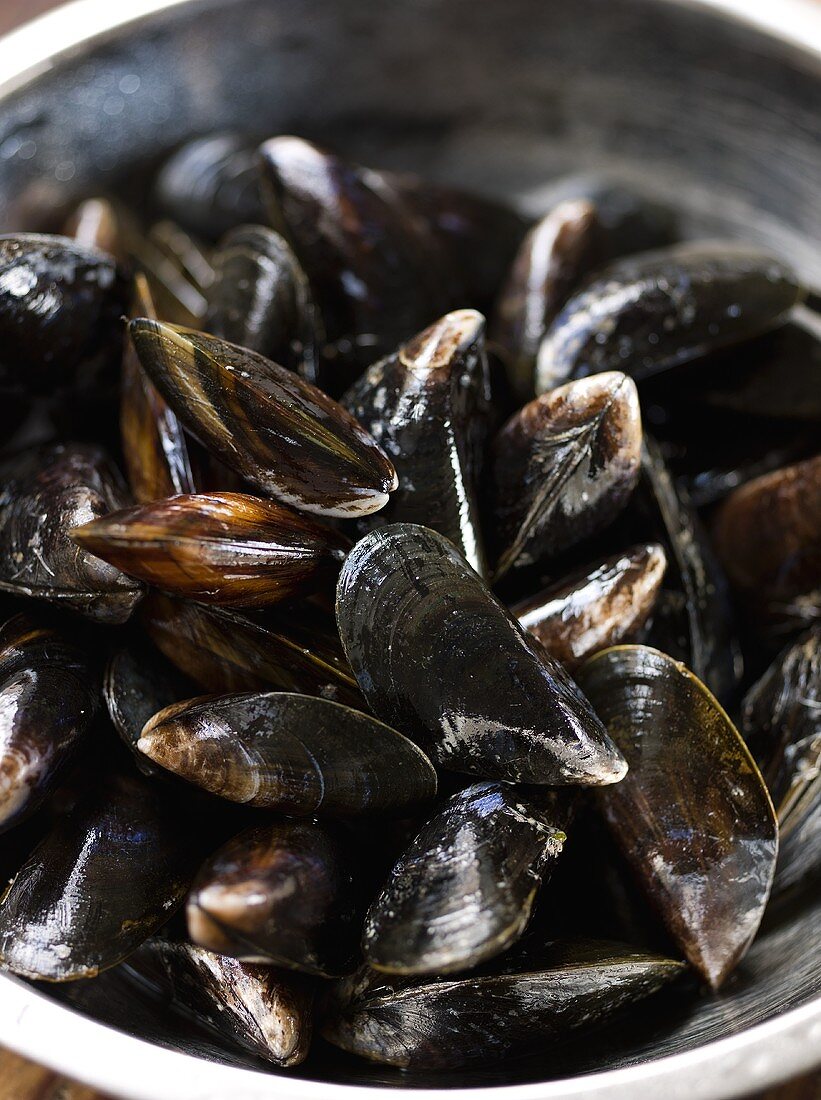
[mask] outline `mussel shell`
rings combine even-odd
[[[412,524],[394,524],[371,533],[357,544],[346,559],[337,587],[337,621],[345,652],[367,700],[376,715],[417,742],[443,767],[491,778],[543,784],[596,784],[617,782],[624,775],[624,764],[587,702],[565,671],[525,634],[451,544],[436,532]]]
[[[168,920],[190,884],[197,854],[189,822],[184,825],[154,789],[135,777],[111,777],[98,791],[66,817],[58,821],[17,874],[0,908],[0,963],[18,975],[50,981],[64,981],[93,976],[120,961]]]
[[[316,608],[306,604],[273,612],[242,612],[199,604],[151,592],[142,609],[142,622],[152,641],[173,664],[208,692],[227,693],[273,689],[318,695],[330,690],[337,701],[362,707],[362,700],[355,678],[342,650],[332,622]]]
[[[85,649],[42,620],[22,613],[7,621],[0,629],[0,833],[17,824],[39,807],[62,774],[91,727],[99,701],[99,673],[95,663]]]
[[[125,470],[134,499],[138,502],[152,501],[178,494],[195,492],[196,488],[188,442],[181,424],[144,371],[131,341],[127,340],[124,347],[121,380],[120,429]],[[149,317],[156,320],[157,316],[148,282],[141,272],[135,276],[132,315]]]
[[[754,618],[770,627],[775,632],[799,628],[818,621],[821,613],[821,455],[763,476],[747,483],[724,500],[715,514],[712,530],[715,549],[731,583]]]
[[[112,256],[94,249],[81,247],[69,238],[31,234],[0,235],[0,386],[48,394],[63,386],[89,386],[99,374],[119,361],[122,345],[121,317],[126,310],[127,282]]]
[[[773,891],[783,891],[802,880],[817,877],[821,868],[821,628],[814,628],[781,653],[762,677],[746,694],[742,708],[742,731],[760,765],[775,807],[779,825],[779,853]]]
[[[337,976],[350,972],[356,960],[357,920],[356,893],[349,854],[339,837],[310,821],[285,821],[245,830],[218,850],[202,867],[191,889],[186,905],[189,936],[197,945],[250,962],[264,963],[323,977]]]
[[[111,513],[73,530],[72,537],[79,545],[132,576],[164,590],[199,601],[240,608],[263,607],[333,583],[350,542],[344,535],[276,502],[237,492],[176,496]]]
[[[522,934],[531,916],[538,891],[566,837],[553,818],[563,815],[544,808],[507,784],[476,784],[456,794],[429,820],[392,869],[381,892],[369,910],[363,934],[363,951],[368,965],[391,974],[442,974],[467,970],[507,950]]]
[[[159,993],[173,1011],[207,1029],[219,1037],[275,1065],[298,1066],[306,1058],[311,1042],[313,990],[308,981],[275,970],[270,967],[250,964],[186,943],[179,943],[155,937],[142,944],[128,959],[126,967]]]
[[[366,968],[334,986],[321,1030],[323,1037],[342,1049],[374,1061],[411,1069],[455,1068],[473,1063],[492,1063],[513,1054],[523,1053],[562,1041],[570,1030],[597,1022],[626,1005],[651,994],[681,974],[684,964],[669,958],[641,953],[613,943],[556,944],[537,964],[527,970],[438,981],[394,981]]]
[[[391,463],[361,426],[340,406],[297,375],[251,351],[195,330],[162,324],[144,318],[131,321],[129,331],[144,369],[187,428],[233,469],[264,492],[305,511],[334,516],[363,516],[384,506],[398,481]]]
[[[206,296],[215,279],[215,272],[210,251],[207,247],[193,237],[174,221],[165,219],[151,225],[147,233],[150,242],[163,252],[184,277],[188,280]]]
[[[774,328],[803,296],[792,272],[777,259],[757,249],[731,240],[688,243],[624,258],[599,272],[587,285],[571,297],[557,317],[539,349],[537,368],[537,392],[544,392],[570,379],[617,368],[638,379],[697,358],[708,352]]]
[[[600,254],[600,230],[595,205],[584,199],[568,199],[555,207],[529,230],[519,249],[495,307],[489,338],[502,351],[513,391],[520,404],[531,401],[535,394],[535,366],[540,344],[551,324],[570,294],[595,266]]]
[[[125,622],[144,593],[143,586],[108,564],[78,548],[68,533],[75,527],[125,505],[127,497],[119,474],[100,448],[76,444],[37,447],[5,460],[0,467],[0,589],[19,595],[34,597],[77,611],[98,622],[114,624]]]
[[[425,755],[409,740],[370,716],[326,699],[287,693],[244,693],[178,703],[154,715],[144,726],[138,745],[140,752],[180,777],[226,799],[291,815],[326,814],[342,816],[405,810],[433,798],[437,788],[436,773]]]
[[[102,197],[86,199],[77,206],[65,223],[63,230],[64,235],[71,238],[80,248],[95,249],[121,260],[125,259],[121,252],[122,247],[116,210],[109,200]]]
[[[266,141],[259,150],[272,223],[287,236],[309,279],[331,341],[367,336],[371,341],[365,362],[354,354],[360,368],[389,352],[451,306],[447,282],[447,263],[436,240],[423,220],[415,217],[399,195],[380,174],[361,169],[297,137],[283,136]]]
[[[215,335],[252,350],[299,374],[309,382],[317,383],[319,376],[317,328],[319,321],[306,277],[286,241],[271,229],[257,225],[244,225],[226,234],[214,254],[215,280],[209,292],[204,328]]]
[[[667,561],[663,547],[656,542],[634,547],[578,572],[550,588],[514,605],[511,610],[521,625],[541,643],[552,657],[571,668],[596,652],[625,640],[633,640],[652,613],[665,572]]]
[[[265,212],[259,185],[259,175],[254,144],[241,134],[226,132],[198,138],[182,146],[164,164],[155,181],[154,200],[163,211],[181,225],[206,240],[215,242],[228,231],[241,224],[265,222]]]
[[[479,574],[487,572],[479,516],[479,490],[488,424],[489,382],[484,346],[484,318],[474,310],[461,310],[446,315],[393,353],[370,368],[343,397],[342,403],[385,451],[397,471],[399,486],[383,509],[362,527],[397,521],[425,524],[451,540]]]
[[[613,647],[592,657],[579,670],[577,678],[630,765],[625,781],[597,797],[600,811],[640,882],[688,961],[713,988],[717,988],[740,961],[756,933],[771,889],[778,844],[778,831],[772,804],[758,769],[732,723],[711,694],[689,670],[665,654],[643,645]]]
[[[617,371],[569,383],[532,401],[511,418],[494,439],[491,452],[491,517],[499,552],[494,577],[498,579],[511,568],[527,566],[554,555],[608,525],[627,503],[639,477],[642,432],[637,390],[631,379]]]

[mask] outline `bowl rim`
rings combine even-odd
[[[55,1071],[124,1100],[223,1100],[227,1094],[239,1100],[315,1100],[331,1093],[339,1100],[367,1100],[388,1090],[379,1086],[339,1084],[225,1065],[165,1048],[84,1016],[9,975],[0,973],[0,1037],[5,1047]],[[666,1100],[730,1100],[807,1073],[821,1065],[821,994],[812,1001],[744,1030],[679,1053],[628,1066],[544,1082],[465,1088],[431,1089],[403,1088],[398,1094],[411,1100],[562,1100],[656,1100],[663,1093]],[[0,39],[0,103],[78,51],[143,21],[181,7],[201,5],[205,0],[72,0],[63,6],[39,16]],[[710,12],[757,30],[821,64],[821,5],[815,0],[782,0],[776,5],[763,0],[653,0]],[[95,1051],[91,1066],[85,1054]]]

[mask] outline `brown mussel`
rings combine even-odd
[[[309,382],[317,383],[319,375],[318,344],[319,319],[306,277],[287,243],[279,234],[264,226],[243,225],[229,232],[221,241],[214,254],[215,279],[208,295],[208,307],[203,324],[205,330],[228,341],[250,349],[299,374]]]
[[[486,573],[479,518],[479,491],[487,429],[490,399],[488,370],[484,347],[484,317],[472,309],[449,313],[367,371],[341,400],[391,459],[400,482],[385,508],[370,520],[369,526],[390,522],[422,523],[449,538],[479,574]]]
[[[311,821],[286,821],[249,828],[221,847],[200,869],[186,902],[188,933],[193,942],[222,955],[229,955],[248,962],[265,963],[322,977],[331,977],[349,973],[355,964],[357,936],[357,890],[350,868],[351,854],[339,836]]]
[[[715,515],[712,530],[715,549],[731,583],[752,617],[775,633],[810,625],[821,617],[821,455],[755,479],[735,491],[722,502]]]
[[[90,730],[99,702],[99,674],[94,661],[85,648],[46,621],[27,614],[18,614],[0,627],[0,833],[29,816],[53,788]]]
[[[391,871],[381,892],[370,908],[363,933],[363,952],[368,965],[391,974],[418,975],[466,971],[507,950],[522,934],[530,918],[540,886],[549,874],[551,862],[560,854],[566,835],[554,822],[565,815],[558,805],[544,804],[505,784],[483,782],[456,793],[423,827]]]
[[[494,576],[497,580],[512,568],[528,566],[552,556],[599,531],[614,519],[626,504],[639,478],[642,431],[636,384],[625,375],[615,371],[572,382],[535,399],[510,418],[493,440],[490,462],[491,521],[496,535],[497,556]]]
[[[139,752],[185,780],[228,800],[291,815],[354,815],[389,811],[401,813],[435,797],[437,786],[436,773],[427,758],[414,743],[368,715],[326,699],[290,693],[245,693],[189,700],[160,711],[145,724],[138,743]]]
[[[492,1062],[562,1042],[572,1029],[596,1023],[624,1006],[650,995],[683,973],[683,963],[670,958],[642,953],[621,945],[583,941],[554,944],[523,969],[438,980],[395,980],[367,968],[333,986],[321,1028],[323,1037],[336,1046],[370,1060],[409,1069],[444,1069]]]
[[[271,967],[245,963],[229,956],[216,954],[194,945],[154,937],[141,945],[128,959],[125,967],[160,995],[175,1013],[205,1028],[220,1038],[277,1066],[297,1066],[305,1060],[310,1046],[314,992],[309,982],[294,975],[276,971]]]
[[[168,659],[206,691],[224,693],[276,689],[311,694],[327,694],[337,701],[361,707],[362,699],[331,620],[317,607],[302,603],[295,614],[292,608],[262,612],[246,612],[209,606],[152,592],[143,606],[141,618],[149,637]]]
[[[337,623],[346,654],[368,703],[378,717],[419,743],[440,766],[489,778],[533,783],[594,785],[619,782],[625,772],[625,763],[572,679],[515,621],[450,542],[431,529],[409,524],[395,524],[376,530],[357,543],[342,566],[337,591]]]
[[[631,768],[622,783],[598,795],[598,806],[627,860],[688,961],[711,987],[718,988],[744,955],[757,930],[770,892],[778,847],[778,830],[772,804],[758,769],[733,724],[711,694],[688,669],[665,654],[641,644],[613,647],[589,658],[576,676]]]
[[[143,586],[104,561],[78,548],[69,535],[72,529],[127,504],[126,491],[119,474],[100,448],[88,445],[56,444],[36,447],[5,460],[0,465],[0,590],[44,600],[81,613],[95,621],[112,624],[125,622],[145,592]]]
[[[779,825],[779,852],[773,891],[784,891],[802,880],[816,878],[821,870],[821,628],[815,627],[784,650],[745,696],[742,708],[742,731],[761,768],[775,807]]]
[[[159,791],[134,776],[111,776],[69,815],[57,821],[16,875],[0,907],[0,964],[17,974],[48,981],[65,981],[92,976],[118,963],[164,924],[184,897],[196,867],[197,848]]]
[[[0,387],[49,394],[68,386],[91,388],[101,373],[118,362],[123,340],[120,321],[127,303],[127,282],[115,260],[106,253],[81,246],[68,238],[33,234],[0,235]]]
[[[602,270],[566,302],[540,346],[537,364],[537,392],[545,392],[572,378],[618,369],[638,379],[689,361],[721,347],[749,338],[783,323],[789,310],[801,300],[802,292],[793,273],[779,260],[753,247],[730,241],[689,242],[624,258]]]
[[[447,310],[451,304],[446,277],[447,265],[434,234],[423,220],[416,217],[396,190],[378,173],[362,169],[298,137],[280,136],[263,143],[259,151],[272,222],[288,238],[310,281],[330,341],[351,343],[351,357],[359,368],[387,353]],[[356,342],[365,338],[364,345],[357,351]]]
[[[666,570],[667,560],[663,547],[657,542],[636,546],[576,573],[551,587],[514,605],[511,610],[521,625],[539,641],[553,658],[572,668],[596,652],[625,640],[633,640],[652,613]]]
[[[71,536],[80,546],[132,576],[164,590],[199,601],[240,608],[263,607],[332,584],[350,543],[346,537],[335,530],[276,502],[238,492],[175,496],[111,513],[72,530]]]
[[[143,318],[131,322],[128,329],[144,369],[185,426],[230,467],[262,491],[304,511],[343,517],[366,515],[383,507],[398,483],[392,464],[372,439],[343,408],[295,374],[255,353],[204,333]]]
[[[600,253],[600,230],[595,205],[584,199],[562,201],[530,229],[520,247],[508,277],[496,304],[490,339],[503,355],[512,390],[521,404],[529,401],[535,396],[535,367],[540,345],[554,319],[570,294],[595,265]]]

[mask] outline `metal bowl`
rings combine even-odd
[[[407,169],[516,198],[524,208],[540,211],[552,176],[597,169],[680,208],[686,234],[720,233],[756,239],[788,258],[815,287],[821,285],[821,152],[818,105],[821,94],[821,6],[809,1],[688,3],[658,0],[379,0],[79,0],[0,41],[0,229],[37,226],[49,212],[105,186],[140,196],[151,169],[167,150],[190,136],[229,126],[256,133],[297,132],[334,145],[369,164]],[[248,1100],[252,1098],[354,1100],[397,1085],[411,1095],[507,1099],[703,1100],[739,1096],[808,1070],[821,1061],[821,901],[816,894],[768,913],[760,937],[720,997],[672,990],[617,1023],[563,1049],[487,1072],[414,1076],[360,1064],[327,1049],[298,1073],[276,1074],[181,1029],[157,1006],[145,1008],[116,971],[91,982],[41,989],[0,975],[0,1042],[54,1069],[116,1095],[141,1100]]]

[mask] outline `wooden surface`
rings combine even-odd
[[[73,1083],[6,1051],[0,1050],[0,1100],[114,1100],[95,1091]],[[52,7],[59,6],[54,0],[0,0],[0,35],[26,20],[31,19]],[[748,1100],[821,1100],[821,1072],[756,1095]]]

